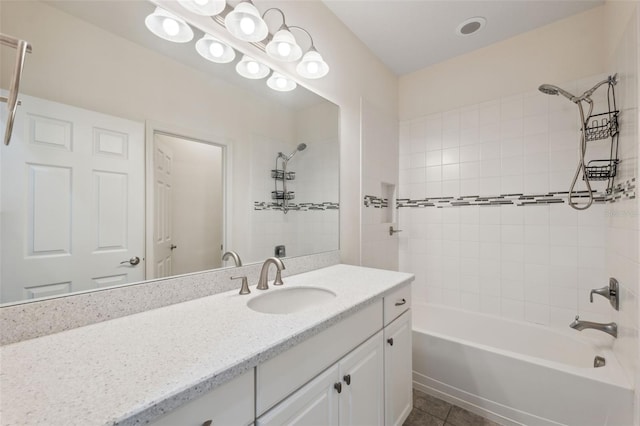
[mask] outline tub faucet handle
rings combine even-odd
[[[609,278],[609,285],[601,288],[595,289],[590,290],[590,302],[593,303],[593,295],[596,294],[600,295],[608,299],[611,305],[615,310],[619,310],[619,296],[618,298],[619,290],[619,286],[618,281],[614,278]]]

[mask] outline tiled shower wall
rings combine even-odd
[[[608,281],[606,265],[607,206],[601,202],[580,213],[566,205],[566,194],[547,194],[568,191],[578,160],[579,117],[576,106],[565,98],[545,95],[532,88],[530,92],[426,116],[400,124],[400,198],[410,202],[441,197],[458,197],[471,196],[494,197],[510,194],[520,194],[565,202],[524,205],[509,204],[442,207],[432,206],[399,208],[399,227],[405,230],[400,236],[400,269],[416,273],[415,299],[547,325],[566,327],[577,313],[592,321],[609,321],[613,312],[604,299],[589,303],[589,289],[603,287]],[[580,81],[558,84],[570,92],[581,93],[606,76],[594,76]],[[587,159],[607,158],[609,150],[608,140],[589,143]],[[606,86],[594,95],[597,113],[606,108]],[[605,184],[597,183],[593,188],[603,192]],[[578,189],[585,189],[580,181]]]
[[[339,174],[338,109],[335,105],[326,102],[299,110],[294,112],[295,129],[292,142],[272,139],[256,136],[253,142],[251,187],[254,203],[251,214],[251,241],[248,258],[253,261],[259,261],[274,254],[275,245],[285,245],[287,257],[330,251],[338,249],[339,241]],[[276,167],[275,161],[278,152],[289,154],[295,150],[299,143],[305,143],[308,148],[297,153],[288,163],[288,171],[295,171],[295,179],[287,182],[288,191],[295,191],[295,199],[290,202],[301,209],[292,209],[286,214],[272,206],[271,192],[274,188],[274,179],[270,177],[270,171]],[[282,181],[277,185],[282,191]]]

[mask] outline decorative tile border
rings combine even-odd
[[[635,177],[618,184],[614,186],[611,193],[607,197],[607,202],[615,202],[619,201],[623,199],[635,199],[636,181]]]
[[[384,208],[388,207],[388,199],[384,198],[380,198],[375,196],[369,195],[365,195],[364,198],[364,207]]]
[[[439,208],[469,206],[484,206],[513,205],[520,206],[550,204],[563,204],[568,202],[568,190],[559,192],[549,192],[545,194],[503,194],[495,196],[486,196],[472,195],[456,197],[430,197],[422,199],[411,199],[405,198],[396,200],[396,208],[417,208],[434,207]],[[632,178],[614,186],[612,193],[608,194],[602,192],[593,192],[595,203],[611,203],[627,199],[635,199],[636,178]],[[378,208],[388,207],[387,199],[366,195],[364,199],[364,206]],[[588,198],[588,191],[579,191],[573,194],[573,198]]]
[[[292,203],[288,203],[288,210],[293,211],[314,211],[335,210],[339,210],[339,203],[331,202],[324,202],[320,203],[298,203],[300,204]],[[254,210],[260,211],[267,210],[283,210],[282,206],[274,202],[264,202],[254,201]]]

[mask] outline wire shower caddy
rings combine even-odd
[[[591,181],[607,181],[606,193],[611,194],[619,162],[618,155],[619,121],[619,111],[616,104],[614,82],[609,81],[608,85],[607,100],[607,111],[603,113],[591,114],[585,121],[585,138],[587,142],[594,142],[608,139],[610,144],[610,151],[609,158],[593,160],[589,161],[586,167],[586,175],[582,178]]]

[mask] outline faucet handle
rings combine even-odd
[[[237,277],[230,277],[231,280],[242,279],[242,281],[241,288],[239,293],[240,295],[249,294],[251,293],[248,285],[248,281],[246,276],[239,276]]]
[[[590,292],[590,303],[593,303],[593,295],[594,293],[600,295],[604,297],[609,298],[609,295],[610,291],[609,286],[607,286],[600,288],[596,289],[592,289]]]
[[[593,303],[593,295],[594,293],[602,296],[609,300],[610,304],[615,310],[619,310],[619,286],[618,281],[614,278],[609,278],[609,285],[601,288],[595,289],[590,290],[590,302]]]

